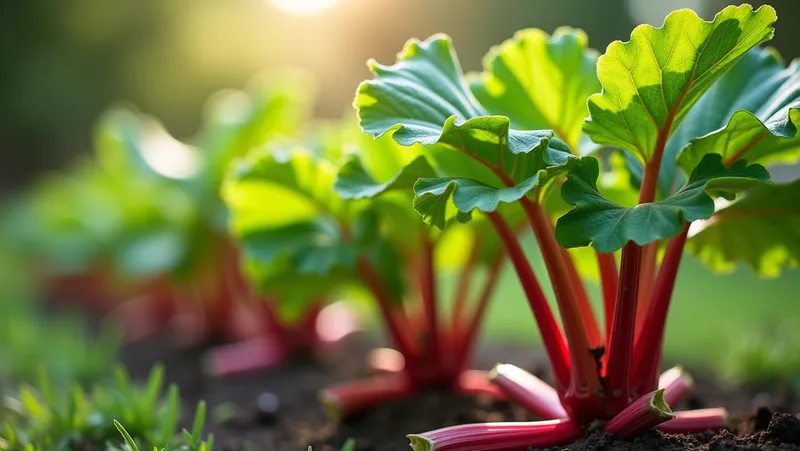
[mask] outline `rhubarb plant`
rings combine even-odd
[[[45,296],[84,304],[124,325],[128,339],[137,339],[173,327],[180,342],[199,341],[210,343],[239,342],[209,352],[206,369],[217,376],[268,367],[324,342],[318,333],[321,301],[291,319],[278,315],[282,304],[293,304],[270,292],[255,293],[239,267],[239,250],[227,232],[227,210],[219,195],[225,169],[232,160],[269,141],[278,141],[302,134],[310,108],[309,81],[301,73],[258,78],[246,91],[221,91],[209,100],[203,124],[195,137],[184,143],[173,137],[157,119],[126,109],[112,109],[101,118],[96,129],[94,155],[63,176],[51,176],[35,187],[29,199],[9,214],[3,228],[12,232],[18,247],[33,257],[35,271],[44,275],[50,292]],[[340,309],[338,318],[349,316]]]
[[[436,166],[428,157],[395,144],[391,139],[373,140],[344,126],[333,130],[324,149],[301,143],[291,145],[277,144],[256,150],[234,166],[223,194],[232,213],[231,227],[244,249],[245,264],[257,286],[272,293],[279,288],[312,300],[321,293],[352,293],[353,288],[367,295],[378,309],[393,348],[375,350],[369,360],[376,375],[364,380],[351,381],[322,391],[320,397],[335,417],[351,415],[391,400],[407,397],[427,388],[447,388],[458,392],[498,394],[484,373],[468,370],[481,322],[496,285],[503,258],[485,220],[444,232],[428,227],[411,206],[411,188],[418,178],[437,175]],[[451,316],[447,317],[439,286],[454,267],[458,272]],[[434,220],[445,222],[451,220],[440,216]]]
[[[499,391],[546,420],[542,422],[465,425],[409,436],[415,450],[490,450],[530,446],[543,447],[569,443],[589,428],[603,427],[606,432],[624,438],[654,427],[671,432],[687,432],[726,427],[726,413],[721,409],[675,412],[669,408],[688,393],[692,380],[679,368],[658,375],[664,331],[680,261],[686,248],[718,270],[743,262],[771,274],[798,261],[796,210],[799,183],[773,184],[764,164],[799,161],[797,129],[800,105],[797,62],[785,67],[775,50],[758,47],[773,36],[774,8],[744,5],[727,7],[707,22],[688,9],[671,13],[659,29],[645,24],[634,29],[628,42],[613,42],[601,56],[588,48],[585,33],[563,27],[550,36],[539,30],[523,30],[488,54],[481,73],[465,76],[447,35],[409,41],[392,67],[369,62],[375,78],[359,85],[355,101],[363,131],[373,136],[390,135],[402,146],[423,145],[423,154],[442,162],[437,177],[420,176],[414,185],[413,207],[432,225],[446,228],[446,217],[463,221],[484,218],[493,225],[516,270],[538,326],[553,373],[553,387],[512,365],[498,365],[490,376]],[[518,207],[536,237],[562,322],[557,322],[538,280],[509,225],[511,207]],[[591,246],[602,286],[604,323],[599,322],[580,277],[582,265],[568,249]],[[617,182],[626,171],[631,184],[621,189]]]

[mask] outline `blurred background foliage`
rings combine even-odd
[[[19,2],[4,2],[0,10],[0,54],[4,63],[0,78],[0,147],[5,161],[0,167],[0,188],[15,188],[41,170],[60,168],[77,153],[88,153],[93,121],[113,102],[125,101],[162,120],[178,139],[193,134],[202,120],[203,103],[211,93],[223,88],[240,87],[258,71],[288,65],[304,67],[317,75],[321,96],[316,113],[322,117],[339,117],[349,106],[357,83],[369,76],[365,62],[370,57],[389,63],[408,37],[423,38],[440,31],[453,36],[465,69],[477,70],[486,49],[510,37],[518,28],[535,27],[550,31],[564,24],[587,30],[592,46],[602,51],[611,40],[624,39],[638,22],[659,24],[670,10],[688,6],[707,18],[730,2],[722,0],[497,0],[334,0],[324,12],[302,15],[284,11],[305,0],[31,0]],[[772,43],[787,58],[799,55],[800,44],[787,25],[800,15],[800,3],[793,0],[772,0],[779,14],[779,31]]]
[[[478,70],[486,50],[510,37],[518,28],[537,27],[550,32],[562,24],[582,28],[589,34],[591,46],[602,51],[611,40],[627,38],[632,28],[639,23],[661,24],[668,11],[688,6],[707,19],[730,2],[722,0],[345,0],[331,1],[328,10],[302,15],[289,12],[295,0],[30,0],[5,3],[0,8],[0,56],[3,62],[0,78],[0,149],[4,158],[0,168],[0,193],[11,193],[45,172],[62,168],[92,151],[93,125],[105,110],[122,101],[145,113],[161,119],[169,132],[180,139],[195,135],[203,119],[206,99],[219,89],[244,87],[256,74],[288,66],[302,67],[317,77],[307,88],[320,93],[315,112],[320,118],[337,118],[348,112],[357,83],[370,77],[365,62],[371,57],[388,64],[410,36],[422,38],[441,31],[452,35],[466,70]],[[716,347],[725,350],[729,344],[719,336],[730,336],[734,345],[741,331],[756,335],[780,322],[785,329],[800,325],[800,311],[796,303],[800,272],[794,269],[775,279],[763,281],[744,267],[716,279],[699,263],[688,258],[681,270],[667,338],[669,353],[699,363]],[[502,288],[489,319],[489,338],[539,339],[513,273],[509,271],[503,275]],[[779,15],[778,32],[771,44],[788,60],[800,56],[800,43],[791,25],[800,19],[800,3],[796,0],[771,0]],[[776,179],[798,177],[797,168],[784,168],[773,171]],[[759,343],[752,355],[770,354]]]

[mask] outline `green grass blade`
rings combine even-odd
[[[124,440],[130,449],[130,451],[140,451],[134,440],[121,424],[116,420],[113,421],[114,425],[120,433]]]

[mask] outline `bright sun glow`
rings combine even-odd
[[[274,5],[283,12],[296,15],[310,15],[320,13],[331,8],[341,0],[268,0]]]

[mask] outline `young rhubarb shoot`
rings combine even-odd
[[[413,434],[408,436],[411,442],[411,446],[414,451],[497,451],[513,449],[542,448],[567,444],[580,436],[583,432],[579,424],[569,419],[552,420],[535,422],[477,424],[453,426],[421,434]]]
[[[646,395],[631,403],[623,410],[609,421],[604,428],[605,432],[622,438],[633,436],[650,429],[676,417],[664,399],[664,390],[662,389]]]
[[[669,405],[674,405],[686,398],[691,392],[693,388],[694,382],[690,375],[685,372],[681,367],[675,367],[666,371],[659,376],[658,388],[664,390],[664,400]]]
[[[562,405],[556,390],[530,373],[516,366],[508,364],[497,364],[489,375],[489,379],[511,400],[521,405],[543,419],[557,419],[569,417]]]
[[[708,409],[703,409],[675,412],[675,418],[667,421],[658,425],[657,428],[663,432],[668,433],[698,433],[713,430],[718,430],[730,427],[728,411],[723,408],[710,408]]]

